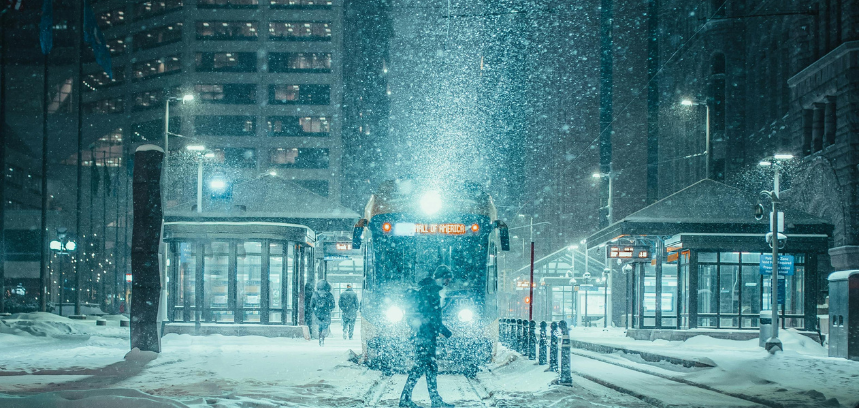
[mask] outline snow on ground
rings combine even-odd
[[[46,313],[33,313],[0,320],[0,407],[39,407],[220,407],[225,408],[290,406],[363,407],[369,391],[382,381],[389,381],[380,405],[393,406],[406,378],[401,373],[387,380],[378,372],[347,362],[351,351],[360,352],[360,339],[343,340],[337,321],[325,346],[320,348],[315,340],[255,337],[167,335],[162,339],[163,353],[129,352],[128,328],[120,327],[117,318],[108,321],[108,326],[96,326],[93,320],[73,320]],[[828,358],[823,347],[790,331],[781,331],[786,351],[772,356],[757,347],[757,340],[739,342],[698,336],[684,342],[638,341],[625,337],[622,330],[573,329],[573,338],[681,357],[710,359],[717,367],[710,369],[680,369],[668,365],[647,363],[621,354],[601,356],[729,391],[755,395],[800,406],[832,404],[834,398],[849,408],[859,403],[855,385],[859,379],[859,362]],[[558,375],[502,347],[494,362],[480,372],[477,377],[498,406],[575,407],[615,406],[631,407],[647,406],[642,401],[574,376],[573,388],[551,385]],[[440,377],[441,394],[459,406],[482,405],[462,376],[449,375]],[[429,405],[423,379],[414,392],[417,402]]]
[[[790,405],[814,402],[820,406],[835,403],[834,398],[842,405],[852,407],[859,405],[859,362],[829,357],[827,349],[816,342],[790,329],[779,331],[779,337],[783,343],[785,351],[771,355],[758,345],[758,339],[744,341],[717,339],[703,335],[693,337],[685,341],[673,341],[659,340],[652,341],[636,340],[626,337],[625,330],[617,328],[576,328],[571,331],[571,338],[583,341],[648,352],[668,356],[710,362],[717,366],[711,369],[692,369],[666,368],[666,363],[646,363],[653,366],[653,370],[676,376],[725,391],[756,396]],[[640,357],[628,355],[613,357],[642,363]]]

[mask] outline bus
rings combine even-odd
[[[438,266],[445,265],[451,269],[453,276],[451,282],[442,292],[442,320],[454,335],[439,340],[437,360],[441,371],[475,375],[480,365],[491,360],[497,349],[498,321],[496,298],[498,286],[498,250],[509,251],[509,237],[506,224],[497,218],[497,212],[491,197],[478,184],[466,182],[442,184],[437,180],[424,181],[406,179],[389,181],[382,184],[366,205],[363,218],[358,221],[353,231],[353,248],[361,248],[364,256],[364,281],[361,328],[363,361],[371,367],[387,371],[401,371],[410,368],[413,351],[409,337],[410,291],[418,288],[418,282],[431,275]]]

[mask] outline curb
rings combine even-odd
[[[644,360],[650,362],[658,362],[662,361],[677,365],[681,365],[688,368],[700,367],[701,368],[713,368],[715,365],[697,360],[692,360],[675,357],[666,356],[637,350],[586,342],[578,340],[571,339],[571,345],[576,348],[584,349],[605,354],[611,354],[617,352],[639,355]]]

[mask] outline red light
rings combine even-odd
[[[471,225],[471,231],[477,233],[475,232],[479,232],[480,228],[479,224],[475,224],[477,223]]]
[[[525,299],[525,303],[528,304],[530,303],[530,297],[526,297]]]
[[[385,232],[390,232],[392,228],[392,226],[390,223],[386,222],[382,224],[382,230]]]

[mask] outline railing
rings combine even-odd
[[[568,327],[565,321],[548,323],[544,321],[539,323],[539,342],[537,338],[537,322],[520,319],[501,319],[499,323],[499,340],[505,347],[526,357],[530,360],[537,360],[537,365],[544,365],[549,364],[549,370],[559,372],[558,385],[572,385],[570,343]],[[550,335],[550,341],[546,338]]]

